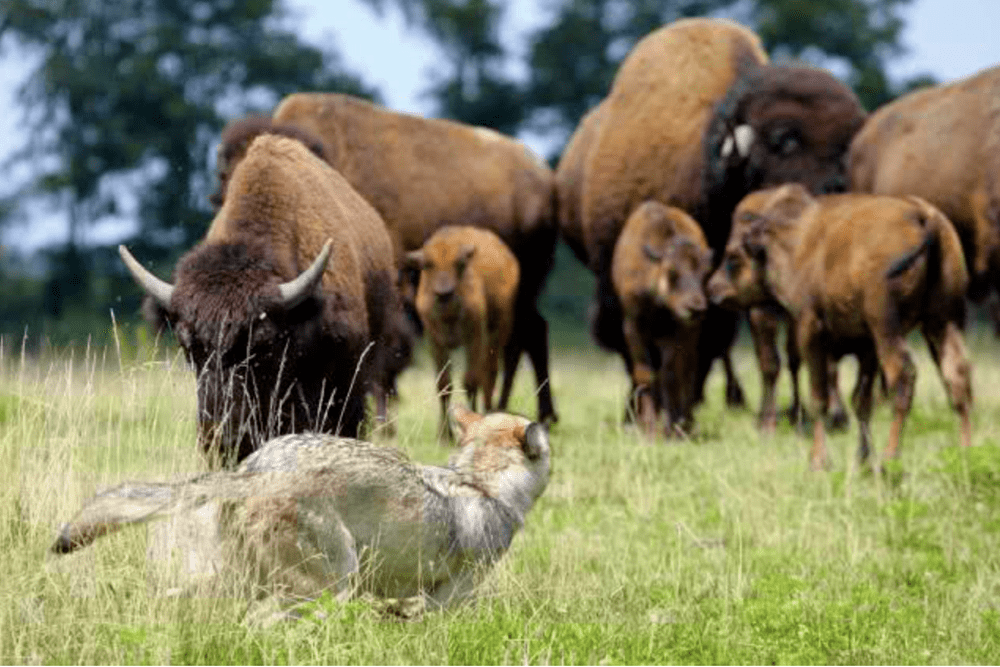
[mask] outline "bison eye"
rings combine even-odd
[[[772,152],[784,156],[790,155],[798,151],[801,147],[802,143],[800,138],[794,131],[786,130],[775,131],[770,140],[770,145]]]
[[[726,273],[730,276],[735,275],[739,269],[740,262],[738,257],[733,254],[728,254],[725,260],[724,268]]]

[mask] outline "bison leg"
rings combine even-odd
[[[972,403],[971,370],[962,334],[957,325],[950,322],[943,325],[925,325],[923,333],[949,395],[953,409],[958,413],[960,422],[960,442],[962,446],[971,446],[971,431],[970,408]]]
[[[626,317],[622,324],[623,336],[628,346],[632,360],[631,377],[633,383],[638,423],[643,432],[650,437],[654,436],[656,428],[657,410],[653,394],[654,374],[651,361],[649,357],[647,344],[634,317]]]
[[[514,327],[508,343],[504,348],[504,366],[502,391],[498,406],[500,410],[505,410],[512,390],[514,377],[522,351],[526,351],[534,369],[537,390],[538,410],[538,421],[550,424],[558,421],[552,398],[549,376],[549,355],[548,324],[538,311],[536,303],[519,309],[515,316]]]
[[[448,408],[451,391],[452,391],[449,352],[446,348],[432,341],[432,355],[434,360],[436,373],[436,383],[441,409],[438,434],[438,438],[443,441],[450,439],[450,430],[448,426]]]
[[[804,354],[810,377],[810,396],[814,412],[813,443],[810,455],[810,466],[812,470],[821,470],[827,468],[828,462],[825,445],[825,422],[829,399],[828,378],[829,358],[824,344],[824,338],[819,330],[819,324],[810,313],[798,322],[797,333],[800,348]]]
[[[726,374],[726,404],[735,408],[746,404],[729,356],[729,352],[736,338],[738,322],[738,314],[715,306],[710,306],[703,321],[701,330],[704,334],[699,341],[698,352],[698,360],[693,404],[699,404],[703,399],[703,392],[708,373],[715,359],[721,356]]]
[[[695,378],[697,370],[697,347],[701,326],[696,325],[678,330],[677,336],[661,348],[662,367],[661,372],[662,401],[665,407],[666,417],[665,436],[670,437],[689,434],[693,426],[693,414],[695,386]]]
[[[477,403],[479,387],[485,384],[481,379],[483,374],[487,373],[488,351],[485,322],[483,322],[483,326],[478,327],[472,339],[466,341],[466,349],[467,357],[464,379],[464,385],[470,408],[474,413],[478,408]],[[485,403],[489,404],[489,399],[485,399]]]
[[[772,433],[776,430],[777,419],[776,396],[775,390],[781,365],[777,349],[778,325],[780,321],[778,314],[763,307],[756,307],[749,310],[748,319],[751,336],[762,377],[762,391],[761,406],[758,421],[759,428],[766,433]],[[798,403],[797,379],[793,372],[792,382],[794,403]]]
[[[830,407],[827,426],[831,431],[839,431],[846,430],[849,423],[846,407],[839,393],[839,384],[838,380],[839,376],[836,360],[831,360],[831,364],[827,371],[830,391],[829,401]]]
[[[883,329],[882,335],[876,334],[876,347],[881,367],[894,398],[894,417],[890,427],[888,444],[885,453],[885,458],[890,459],[895,458],[898,454],[899,441],[905,420],[911,408],[916,379],[916,368],[906,347],[904,338],[897,334],[886,334]]]
[[[872,414],[874,381],[878,373],[878,360],[874,350],[869,350],[858,354],[859,368],[856,384],[852,396],[852,403],[859,426],[859,438],[858,459],[863,464],[869,460],[871,449],[870,418]]]

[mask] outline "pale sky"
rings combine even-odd
[[[421,95],[429,84],[431,70],[440,57],[432,41],[403,25],[402,18],[394,8],[380,18],[359,0],[288,0],[303,35],[317,44],[329,44],[331,39],[347,65],[367,82],[379,88],[387,105],[395,109],[426,115],[432,113],[433,103]],[[915,0],[904,12],[905,26],[903,42],[910,52],[890,65],[890,73],[895,79],[928,72],[943,82],[963,77],[1000,62],[1000,0]],[[17,129],[18,112],[13,109],[12,98],[23,74],[4,57],[0,69],[0,160],[25,141]],[[541,8],[546,0],[512,0],[511,9],[506,17],[503,38],[519,53],[523,53],[526,33],[546,17]],[[65,223],[59,215],[44,215],[24,228],[16,228],[7,233],[2,241],[30,248],[61,239],[65,234]],[[92,242],[112,242],[125,232],[119,223],[90,231],[86,237]],[[536,137],[526,136],[523,140],[544,155],[550,148]],[[11,175],[2,175],[8,183]]]

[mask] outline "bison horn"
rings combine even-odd
[[[299,304],[312,293],[322,277],[330,256],[332,245],[332,240],[328,240],[312,264],[295,279],[279,285],[280,299],[283,306],[287,309],[293,308]]]
[[[734,129],[733,134],[735,141],[736,150],[740,157],[746,158],[749,154],[751,145],[753,144],[755,137],[755,133],[752,127],[746,124],[741,124]]]
[[[734,149],[741,158],[746,158],[749,154],[750,148],[755,138],[755,133],[752,127],[746,124],[741,124],[734,129],[732,133],[726,136],[720,150],[721,157],[728,158],[732,153]]]
[[[118,248],[120,256],[136,282],[158,305],[165,309],[169,308],[174,289],[173,285],[155,276],[138,262],[131,254],[124,245],[119,245]]]

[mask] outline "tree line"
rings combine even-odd
[[[107,322],[109,309],[126,318],[138,312],[140,296],[111,248],[84,243],[84,231],[112,218],[133,217],[135,234],[125,242],[165,277],[181,253],[197,242],[211,218],[207,200],[213,186],[210,156],[222,126],[233,117],[270,110],[281,97],[298,90],[347,92],[382,102],[381,91],[345,65],[335,45],[320,47],[306,43],[296,31],[283,0],[0,0],[0,57],[5,62],[16,56],[34,63],[16,97],[28,143],[2,163],[2,173],[30,172],[23,182],[0,181],[0,224],[10,231],[42,210],[55,211],[67,219],[67,237],[29,262],[8,248],[0,256],[0,336],[21,336],[25,329],[58,342],[82,338]],[[900,38],[906,0],[539,0],[545,20],[527,36],[527,76],[510,75],[514,48],[500,38],[511,0],[362,0],[380,16],[401,11],[409,29],[427,35],[439,48],[444,61],[426,87],[436,115],[488,127],[513,135],[530,130],[561,146],[583,114],[606,94],[619,63],[638,39],[663,24],[687,16],[728,16],[755,28],[773,58],[801,60],[830,67],[852,87],[869,110],[914,87],[934,82],[928,75],[905,81],[891,81],[886,66],[904,51]]]

